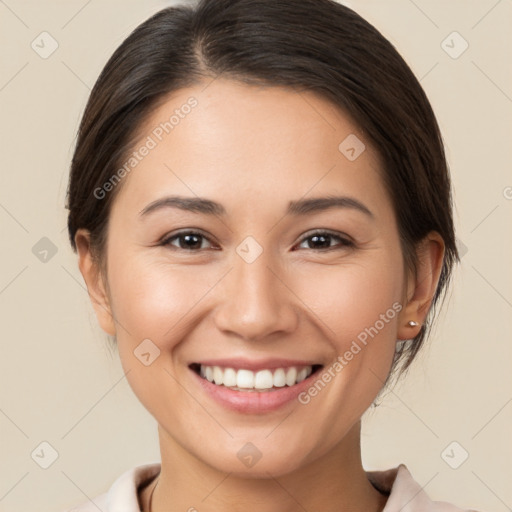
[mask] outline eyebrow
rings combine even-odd
[[[308,199],[303,199],[296,201],[290,201],[286,213],[299,216],[324,211],[333,208],[346,208],[358,211],[373,219],[376,218],[370,209],[357,199],[347,196],[328,196]],[[219,203],[205,198],[195,197],[169,196],[154,201],[147,205],[144,209],[139,212],[140,216],[144,216],[152,212],[165,208],[176,208],[195,213],[200,213],[208,215],[225,216],[226,212],[225,208]]]

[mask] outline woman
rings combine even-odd
[[[423,89],[396,50],[379,32],[351,10],[330,0],[202,0],[197,6],[165,8],[137,28],[114,53],[94,86],[81,123],[68,186],[69,235],[102,330],[115,337],[124,371],[134,393],[158,422],[161,463],[136,467],[122,474],[106,494],[73,510],[173,512],[241,510],[276,511],[458,511],[455,505],[431,501],[403,464],[387,471],[364,471],[360,451],[361,416],[391,382],[407,369],[427,337],[436,305],[442,297],[458,257],[451,208],[450,179],[438,126]]]

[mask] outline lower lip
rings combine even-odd
[[[299,383],[292,386],[287,386],[270,391],[259,392],[259,391],[246,392],[234,390],[221,385],[216,385],[198,375],[195,371],[190,370],[198,381],[204,391],[218,403],[227,408],[238,412],[247,413],[265,413],[277,410],[295,400],[299,394],[307,389],[311,384],[313,379],[317,377],[318,370]]]

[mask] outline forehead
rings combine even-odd
[[[157,196],[172,193],[203,196],[243,207],[254,207],[259,199],[275,204],[308,195],[334,193],[359,195],[375,203],[384,201],[378,156],[352,120],[331,102],[311,92],[302,92],[280,87],[259,87],[222,79],[217,79],[173,92],[150,115],[138,131],[138,139],[132,149],[140,155],[126,167],[128,171],[122,196],[142,207]]]

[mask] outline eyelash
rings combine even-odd
[[[315,249],[310,247],[306,250],[312,250],[316,252],[325,252],[343,248],[355,247],[355,245],[351,240],[336,233],[325,230],[316,230],[309,233],[301,239],[298,245],[300,245],[305,241],[315,236],[326,236],[337,239],[342,242],[339,246]],[[169,247],[175,250],[189,252],[198,252],[205,249],[193,250],[195,249],[188,249],[172,246],[171,241],[187,235],[195,235],[200,237],[209,241],[209,238],[204,234],[199,231],[184,231],[176,233],[165,238],[161,241],[159,245]]]

